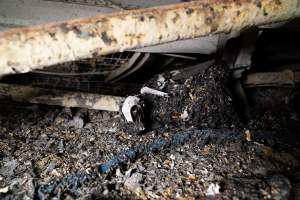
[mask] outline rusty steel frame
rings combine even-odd
[[[22,73],[60,63],[70,61],[142,47],[179,40],[220,33],[225,33],[233,31],[239,31],[247,27],[282,21],[294,18],[300,16],[300,0],[201,0],[144,9],[125,11],[81,19],[71,20],[59,23],[55,23],[32,27],[15,29],[3,32],[0,32],[0,75],[16,73]]]

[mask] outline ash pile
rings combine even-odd
[[[141,133],[151,130],[160,130],[175,129],[182,130],[190,128],[213,128],[211,129],[243,127],[233,106],[233,100],[227,86],[229,74],[226,66],[209,61],[196,66],[192,66],[183,72],[179,70],[175,70],[161,74],[152,79],[141,88],[141,94],[136,96],[139,100],[136,104],[143,104],[139,106],[144,109],[133,114],[135,118],[139,117],[142,119],[137,119],[131,126],[135,128],[136,132],[141,131]],[[192,70],[195,74],[191,76],[188,70]],[[138,123],[145,123],[144,127]]]
[[[298,135],[286,126],[289,120],[281,113],[277,113],[278,106],[269,110],[262,115],[257,115],[246,123],[236,110],[235,99],[231,91],[228,66],[209,61],[183,70],[166,71],[152,78],[141,87],[141,91],[131,96],[140,99],[134,106],[139,106],[130,111],[133,122],[128,123],[123,113],[116,113],[83,109],[73,109],[51,106],[14,103],[3,101],[1,117],[1,199],[51,199],[78,199],[110,198],[123,199],[156,199],[231,198],[249,198],[254,199],[269,198],[282,199],[298,197],[299,191],[299,143]],[[282,101],[282,105],[288,110],[292,107]],[[294,110],[286,113],[292,115]]]

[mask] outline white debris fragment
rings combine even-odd
[[[131,112],[132,107],[138,105],[138,104],[140,101],[140,99],[138,97],[134,96],[128,96],[125,100],[122,107],[122,112],[127,122],[134,122],[132,117]]]
[[[105,197],[106,196],[109,194],[109,190],[105,189],[107,190],[103,190],[105,191],[102,193]]]
[[[170,158],[171,160],[175,160],[175,156],[172,154],[171,153]]]
[[[181,73],[179,70],[174,70],[169,73],[173,76],[171,77],[173,77]]]
[[[181,114],[180,118],[184,120],[188,119],[189,115],[188,112],[188,108],[185,108],[184,112]]]
[[[64,151],[64,145],[63,140],[60,140],[58,147],[59,153],[63,153]]]
[[[115,133],[117,130],[117,128],[115,127],[110,127],[108,130],[109,133]]]
[[[7,193],[9,191],[9,187],[3,187],[5,188],[0,188],[0,193]]]
[[[128,177],[130,177],[131,174],[133,169],[131,168],[125,172],[125,176]]]
[[[220,193],[220,189],[221,187],[216,183],[211,183],[206,191],[206,196],[214,196]]]
[[[150,198],[151,199],[161,199],[161,197],[157,195],[153,192],[149,190],[147,190],[146,193]]]
[[[136,192],[140,190],[141,190],[140,182],[142,179],[142,174],[138,173],[136,173],[134,174],[130,177],[125,180],[124,185],[126,188],[134,192]]]
[[[163,97],[168,97],[168,94],[164,92],[159,91],[148,87],[143,87],[140,92],[142,94],[150,94]]]
[[[159,89],[163,89],[164,88],[166,84],[166,80],[164,76],[160,74],[158,76],[157,84],[159,88]]]
[[[118,167],[116,170],[116,176],[118,177],[122,177],[123,175]]]
[[[73,127],[77,129],[80,129],[84,127],[84,121],[82,117],[78,115],[75,115],[71,121],[69,122],[69,126]]]
[[[206,175],[208,175],[209,171],[205,168],[202,170],[200,170],[201,174]]]

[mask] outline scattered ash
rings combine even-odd
[[[159,97],[152,95],[143,95],[149,110],[146,116],[150,116],[150,120],[154,125],[156,127],[176,127],[185,128],[189,127],[208,128],[226,128],[241,127],[240,121],[233,107],[232,99],[226,86],[228,74],[226,74],[226,67],[219,65],[214,65],[201,73],[197,74],[186,79],[180,79],[176,81],[172,81],[172,71],[159,76],[165,76],[167,81],[164,84],[162,91],[168,93],[169,97]],[[159,86],[157,83],[157,76],[146,86],[160,90]]]
[[[285,123],[269,108],[249,124],[243,124],[236,113],[231,96],[226,87],[227,77],[226,68],[219,66],[212,66],[203,72],[184,79],[175,79],[174,72],[166,72],[152,79],[146,86],[168,93],[168,98],[149,95],[139,95],[145,102],[147,109],[145,113],[148,131],[142,135],[133,133],[121,114],[81,109],[71,109],[52,106],[25,104],[1,101],[0,128],[0,199],[182,199],[196,199],[201,198],[218,199],[295,199],[300,196],[300,162],[299,136],[297,131],[288,131]]]

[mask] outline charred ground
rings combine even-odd
[[[300,187],[299,171],[300,167],[299,134],[297,129],[290,125],[295,114],[291,101],[286,101],[292,91],[281,93],[277,106],[261,106],[259,112],[252,112],[252,118],[248,124],[241,120],[234,105],[234,101],[227,86],[229,74],[224,65],[214,65],[195,75],[181,79],[174,78],[176,72],[166,72],[160,75],[164,77],[164,87],[157,83],[158,75],[145,84],[170,94],[168,98],[149,95],[139,95],[146,103],[146,115],[147,133],[136,134],[124,120],[122,114],[80,109],[72,109],[49,106],[14,103],[7,101],[1,101],[0,130],[0,150],[1,154],[0,177],[1,199],[48,199],[53,198],[72,199],[76,198],[89,199],[99,198],[134,199],[191,199],[205,197],[216,199],[248,198],[253,199],[283,199],[299,197]],[[105,173],[98,169],[104,165],[109,167]],[[256,107],[262,101],[257,100]]]

